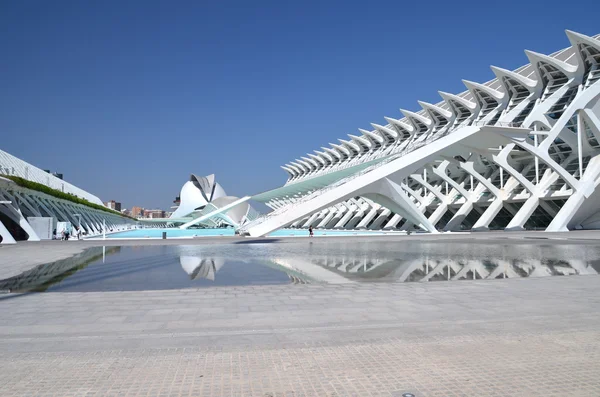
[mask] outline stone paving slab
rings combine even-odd
[[[442,339],[409,343],[397,338],[333,346],[312,345],[283,349],[249,349],[225,351],[207,350],[196,348],[110,350],[78,353],[17,353],[5,358],[1,367],[0,382],[5,385],[1,395],[8,396],[34,395],[39,396],[262,396],[401,396],[403,392],[410,392],[418,396],[600,396],[600,382],[596,379],[600,369],[600,343],[597,332],[575,332],[525,336],[518,339],[466,335],[459,341]]]
[[[258,286],[170,291],[51,293],[0,296],[0,395],[17,396],[400,396],[407,391],[419,396],[600,396],[600,276],[566,276],[546,278],[393,284]]]

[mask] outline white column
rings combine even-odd
[[[504,187],[504,182],[503,169],[502,167],[498,167],[500,168],[500,189],[503,189]],[[499,148],[500,152],[502,151],[502,147],[500,144]]]
[[[534,156],[535,165],[535,169],[536,185],[540,184],[539,183],[539,158],[536,156]],[[537,149],[538,145],[538,137],[536,133],[535,135],[535,131],[537,131],[537,126],[534,125],[534,145]]]
[[[400,222],[403,219],[401,215],[397,214],[394,214],[390,220],[384,225],[383,229],[392,229],[396,227]]]
[[[577,142],[578,150],[579,172],[579,180],[581,180],[583,176],[583,147],[582,149],[583,143],[583,136],[582,138],[583,132],[583,123],[582,119],[581,114],[579,111],[577,114]]]

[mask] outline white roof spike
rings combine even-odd
[[[509,77],[517,81],[528,88],[532,89],[537,85],[537,81],[529,78],[520,74],[506,69],[491,65],[490,67],[492,71],[498,79],[502,79],[502,77]]]
[[[526,55],[532,64],[539,62],[544,62],[549,64],[555,67],[560,70],[568,76],[573,74],[577,71],[578,67],[548,56],[547,55],[528,50],[524,50]]]
[[[288,173],[290,177],[292,177],[296,175],[296,173],[294,172],[289,168],[285,166],[280,166],[280,168],[281,168]]]
[[[296,175],[300,175],[302,174],[302,170],[297,166],[296,165],[292,165],[292,163],[286,164],[289,168],[296,172]]]
[[[358,145],[361,146],[361,149],[368,150],[372,147],[372,142],[368,139],[362,136],[359,136],[348,134],[348,137],[350,137],[352,141],[357,142]]]
[[[462,98],[456,95],[441,91],[438,91],[439,94],[446,102],[451,101],[457,102],[461,104],[467,108],[468,109],[472,110],[476,109],[477,105],[471,101],[464,98]]]
[[[323,152],[315,150],[314,152],[321,157],[327,161],[331,162],[329,163],[333,162],[333,157],[328,153],[327,152]]]
[[[326,166],[327,164],[327,163],[324,159],[317,155],[310,153],[306,154],[311,158],[318,162],[319,163],[323,166]]]
[[[305,157],[301,157],[302,160],[308,163],[308,164],[316,169],[318,169],[320,166],[316,161],[310,158]]]
[[[490,95],[499,100],[501,100],[505,97],[504,93],[491,88],[482,84],[463,79],[462,81],[463,83],[470,91],[477,90],[485,92]]]
[[[414,112],[403,109],[400,109],[400,111],[414,127],[415,133],[418,134],[424,133],[434,124],[432,120],[428,118]]]
[[[581,44],[585,44],[594,47],[600,52],[600,41],[592,37],[576,32],[570,30],[566,30],[565,32],[568,38],[572,45]]]
[[[422,101],[418,101],[419,105],[426,110],[429,109],[433,110],[441,115],[447,119],[450,119],[453,115],[451,112],[438,106],[432,104],[427,102]]]
[[[378,134],[375,133],[367,130],[361,129],[358,131],[372,140],[377,142],[382,143],[385,141],[383,137]]]
[[[430,126],[432,124],[432,120],[426,117],[421,115],[414,112],[403,109],[400,109],[400,111],[408,120],[414,119],[418,120],[425,124],[426,126]]]
[[[342,155],[334,148],[332,148],[322,147],[323,150],[337,158],[339,161],[342,157]],[[329,144],[332,145],[333,147],[333,144]]]
[[[507,78],[515,81],[524,87],[530,92],[539,95],[542,89],[542,81],[539,75],[537,68],[535,68],[538,79],[537,80],[533,80],[518,73],[509,70],[494,66],[490,66],[491,69],[496,76],[499,81],[504,89],[508,92],[511,90]]]
[[[340,151],[341,153],[346,155],[346,157],[350,156],[352,154],[350,150],[346,147],[342,145],[331,143],[330,145]]]
[[[583,52],[584,47],[590,47],[600,52],[600,41],[593,38],[570,30],[566,30],[565,32],[571,44],[575,51],[575,54],[578,66],[582,69],[584,74],[587,66],[585,60],[588,56],[588,52]]]
[[[396,139],[399,135],[396,130],[374,123],[371,123],[372,127],[379,131],[379,132],[388,136],[393,139]]]
[[[344,146],[358,153],[362,152],[361,151],[361,148],[355,143],[351,141],[341,140],[343,139],[338,139],[342,144]]]
[[[547,64],[561,72],[569,79],[575,78],[579,83],[582,80],[584,71],[584,64],[578,61],[577,65],[572,65],[546,55],[527,50],[524,51],[530,61],[530,62],[534,67],[540,81],[545,73],[541,68],[541,64]]]
[[[413,132],[414,131],[414,127],[412,125],[402,122],[399,120],[389,117],[384,117],[390,124],[394,126],[402,129],[409,133]]]
[[[311,169],[310,165],[306,163],[306,162],[296,158],[295,163],[296,164],[299,166],[307,173],[311,171]]]
[[[299,162],[291,162],[289,163],[297,167],[299,171],[303,174],[307,173],[309,170],[306,165],[302,164]]]

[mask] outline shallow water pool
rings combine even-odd
[[[167,228],[146,228],[144,229],[137,229],[113,233],[105,235],[107,239],[151,239],[162,238],[163,233],[167,233],[167,238],[185,238],[225,236],[235,236],[234,229],[189,229]],[[391,235],[404,234],[403,232],[387,231],[347,230],[314,230],[314,236],[370,236]],[[308,237],[308,231],[301,229],[280,229],[269,234],[269,237]]]
[[[592,244],[546,243],[494,244],[482,242],[432,241],[384,241],[371,241],[327,239],[294,239],[284,243],[240,241],[232,244],[123,246],[90,248],[77,256],[38,267],[13,278],[0,281],[0,290],[19,291],[103,291],[160,290],[225,286],[293,284],[315,283],[336,284],[371,282],[418,282],[482,280],[581,275],[597,275],[600,271],[600,247]]]

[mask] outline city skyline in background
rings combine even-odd
[[[456,93],[466,90],[460,79],[484,82],[493,78],[490,63],[510,70],[528,62],[524,54],[514,49],[525,48],[549,54],[569,45],[564,35],[564,28],[591,35],[598,33],[597,19],[592,11],[567,21],[549,2],[543,7],[510,1],[492,9],[474,1],[458,10],[442,2],[407,5],[381,1],[364,5],[341,3],[265,4],[261,6],[238,3],[172,5],[165,3],[92,4],[75,2],[4,3],[0,7],[3,32],[0,42],[5,57],[0,104],[4,111],[0,123],[5,150],[41,168],[63,173],[64,179],[97,195],[105,202],[115,200],[130,210],[133,206],[169,210],[189,174],[215,174],[234,196],[245,196],[280,186],[287,178],[280,166],[363,128],[370,129],[369,122],[384,123],[383,116],[400,117],[399,108],[418,110],[417,100],[439,102],[438,90]],[[496,21],[511,17],[511,30],[489,24],[490,14]],[[395,24],[392,15],[404,15]]]

